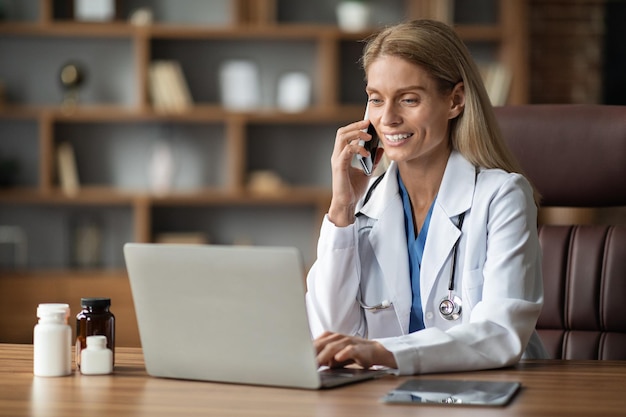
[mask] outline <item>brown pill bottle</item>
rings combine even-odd
[[[81,298],[81,306],[82,310],[76,315],[76,345],[75,356],[76,366],[80,368],[80,358],[82,349],[87,348],[86,340],[87,336],[100,335],[106,336],[107,340],[106,347],[113,352],[113,364],[115,359],[115,316],[110,310],[111,302],[111,298]]]

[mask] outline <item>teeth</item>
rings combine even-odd
[[[386,138],[390,141],[395,142],[403,140],[411,136],[411,134],[397,134],[393,135],[385,135]]]

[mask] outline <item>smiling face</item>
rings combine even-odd
[[[401,165],[408,164],[422,164],[447,159],[451,148],[449,141],[449,121],[460,114],[464,105],[463,84],[459,83],[445,92],[441,91],[436,81],[421,67],[396,56],[382,55],[374,60],[367,68],[367,78],[368,82],[366,90],[369,98],[369,116],[383,142],[387,157]]]

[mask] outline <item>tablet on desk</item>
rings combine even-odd
[[[419,379],[414,379],[405,382],[381,399],[385,403],[408,404],[450,405],[459,406],[503,406],[509,403],[522,385],[518,382],[506,382],[484,381]]]

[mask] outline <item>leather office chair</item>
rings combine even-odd
[[[543,251],[544,307],[537,325],[538,332],[552,357],[556,359],[626,359],[626,219],[619,225],[539,225],[539,237]],[[496,108],[496,115],[506,141],[524,169],[526,174],[542,195],[542,207],[626,207],[626,106],[578,105],[526,105]]]

